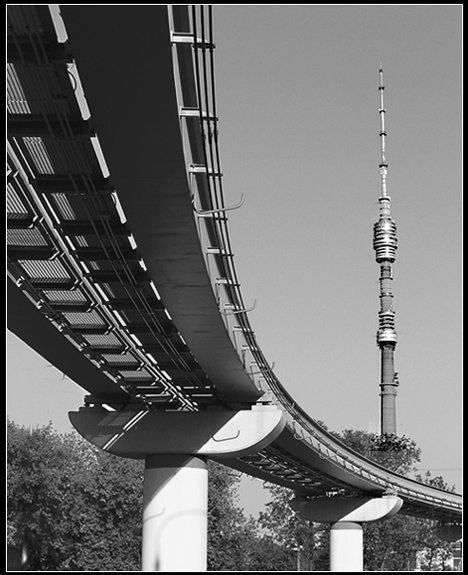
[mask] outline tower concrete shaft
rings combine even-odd
[[[377,332],[377,344],[381,352],[380,405],[380,434],[396,434],[396,392],[398,384],[397,375],[394,368],[394,353],[397,342],[397,334],[395,328],[395,313],[393,307],[393,276],[392,265],[396,258],[397,240],[397,227],[391,216],[391,199],[387,192],[387,172],[388,166],[385,147],[386,141],[384,94],[383,71],[380,66],[380,83],[379,87],[380,99],[380,125],[381,159],[379,166],[381,179],[381,194],[379,198],[379,219],[374,225],[374,232],[373,245],[376,255],[376,260],[380,266],[380,295],[379,328]]]

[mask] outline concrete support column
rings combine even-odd
[[[380,521],[394,516],[400,509],[403,503],[402,499],[396,496],[370,497],[338,497],[340,496],[310,498],[299,496],[290,502],[291,507],[304,519],[312,521],[331,523],[330,540],[330,571],[345,572],[354,572],[363,571],[363,540],[362,523]]]
[[[207,571],[207,513],[208,479],[205,458],[210,457],[218,459],[240,457],[259,451],[271,443],[281,432],[286,424],[283,412],[275,406],[253,406],[248,410],[233,411],[224,409],[194,412],[159,411],[126,409],[111,412],[99,405],[82,407],[76,412],[69,412],[70,421],[83,437],[95,445],[113,454],[136,459],[145,457],[143,515],[142,571],[188,572]]]
[[[145,463],[143,506],[142,571],[191,572],[206,571],[207,529],[207,509],[208,479],[206,461],[201,457],[162,454],[146,456]]]
[[[330,571],[343,572],[358,572],[363,571],[363,532],[361,523],[345,521],[340,521],[332,525],[330,532]]]

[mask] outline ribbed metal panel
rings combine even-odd
[[[48,242],[37,228],[25,229],[17,229],[13,228],[7,230],[7,243],[8,247],[19,246],[47,246]]]
[[[140,370],[120,370],[121,374],[125,380],[137,382],[138,381],[143,381],[147,382],[155,380],[155,376],[146,371],[145,369]]]
[[[57,283],[58,282],[68,283],[71,277],[63,265],[57,260],[48,261],[38,260],[20,260],[19,263],[27,273],[33,282],[36,280],[43,282]]]
[[[113,333],[108,334],[88,334],[83,338],[92,346],[96,346],[104,348],[112,348],[121,347],[123,344],[121,340]]]
[[[52,194],[51,198],[60,215],[62,219],[67,220],[74,220],[78,219],[78,217],[71,205],[69,197],[64,193],[55,193],[57,194]]]
[[[14,65],[9,63],[7,65],[7,110],[9,113],[20,114],[30,114],[31,110],[29,104],[18,76]]]
[[[129,367],[139,363],[138,359],[129,353],[124,353],[126,354],[116,355],[102,354],[103,359],[111,366],[114,364],[128,364]]]
[[[62,314],[65,319],[76,328],[83,327],[91,327],[102,326],[104,327],[108,325],[103,319],[99,313],[95,310],[91,310],[91,311],[83,313],[77,312],[63,312]]]
[[[42,293],[47,299],[47,300],[52,306],[57,305],[64,305],[62,306],[71,305],[69,306],[89,303],[88,299],[79,289],[71,290],[51,290],[43,289]]]
[[[31,137],[23,137],[22,140],[39,174],[54,174],[55,172],[50,157],[46,148],[43,143],[42,138],[34,136]]]
[[[7,189],[7,215],[9,219],[22,219],[29,216],[29,212],[27,208],[21,199],[13,184],[10,182],[8,182]]]
[[[57,209],[59,214],[64,221],[84,221],[88,222],[90,219],[100,221],[100,213],[98,207],[97,198],[87,197],[76,197],[72,194],[59,192],[50,194],[51,203],[53,207]],[[73,191],[73,185],[70,180],[69,189]]]
[[[82,247],[87,247],[91,245],[96,245],[99,243],[93,238],[91,239],[91,243],[83,236],[74,236],[74,242],[77,246]]]
[[[51,116],[58,113],[69,114],[70,110],[66,100],[62,98],[57,97],[62,91],[56,75],[52,70],[47,69],[40,65],[34,65],[30,63],[28,66],[17,66],[16,70],[16,74],[22,90],[28,94],[28,106],[31,113]]]

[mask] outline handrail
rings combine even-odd
[[[331,459],[344,468],[347,474],[367,475],[370,480],[386,489],[392,486],[412,494],[418,493],[425,498],[427,491],[435,489],[416,482],[412,491],[407,485],[408,480],[393,473],[354,452],[321,427],[306,413],[297,404],[275,376],[273,369],[269,368],[250,375],[261,374],[265,379],[268,389],[292,420],[295,437],[303,441],[313,437],[317,443],[316,447],[310,442],[311,447],[319,452],[322,458],[321,450],[326,449],[325,457]],[[201,98],[201,85],[205,90],[204,97],[205,117],[213,118],[214,130],[211,131],[210,121],[200,122],[201,132],[206,158],[210,157],[213,172],[219,174],[219,178],[209,178],[208,184],[212,194],[211,198],[217,208],[205,211],[207,215],[227,211],[224,207],[221,171],[220,167],[217,124],[218,118],[215,102],[214,69],[211,6],[209,12],[209,49],[211,61],[209,70],[206,61],[206,45],[200,45],[194,40],[194,56],[199,98]],[[256,341],[246,313],[242,313],[239,321],[242,325],[238,328],[249,336],[245,344],[256,362],[265,365],[269,365]],[[232,257],[226,264],[226,277],[236,288],[230,291],[234,306],[239,306],[243,311],[247,311],[241,303],[242,297],[233,259]],[[216,222],[218,232],[223,241],[219,246],[225,246],[226,253],[232,253],[226,219]],[[192,5],[193,38],[197,38],[197,8]],[[205,38],[204,8],[200,5],[201,37]],[[211,77],[212,108],[210,108],[207,93],[207,76]],[[296,425],[303,430],[305,436],[299,436]],[[198,50],[203,53],[199,63]],[[200,102],[200,118],[203,113]],[[207,133],[205,129],[206,122],[209,127]],[[347,452],[352,455],[343,455]]]

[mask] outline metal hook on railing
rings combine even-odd
[[[293,434],[295,439],[301,440],[304,438],[296,429],[296,423],[297,422],[293,421]]]
[[[293,434],[295,439],[300,440],[309,441],[312,446],[312,439],[314,438],[314,434],[313,433],[309,433],[301,432],[296,429],[296,424],[297,423],[293,422]]]
[[[257,302],[257,300],[255,299],[252,307],[235,310],[235,309],[230,310],[226,310],[226,308],[224,311],[220,310],[220,313],[225,316],[233,315],[242,313],[246,313],[252,311],[256,308]]]
[[[241,200],[237,205],[223,208],[219,208],[210,210],[204,210],[198,209],[195,205],[195,201],[193,197],[192,201],[192,206],[195,213],[200,217],[210,217],[216,214],[234,210],[239,208],[245,203],[245,198],[244,194],[241,194]]]
[[[321,459],[326,460],[331,460],[332,456],[330,454],[330,450],[326,447],[321,445],[323,444],[319,443],[318,444],[318,454]],[[327,454],[326,455],[322,455],[323,451],[322,452],[322,448],[327,450]]]

